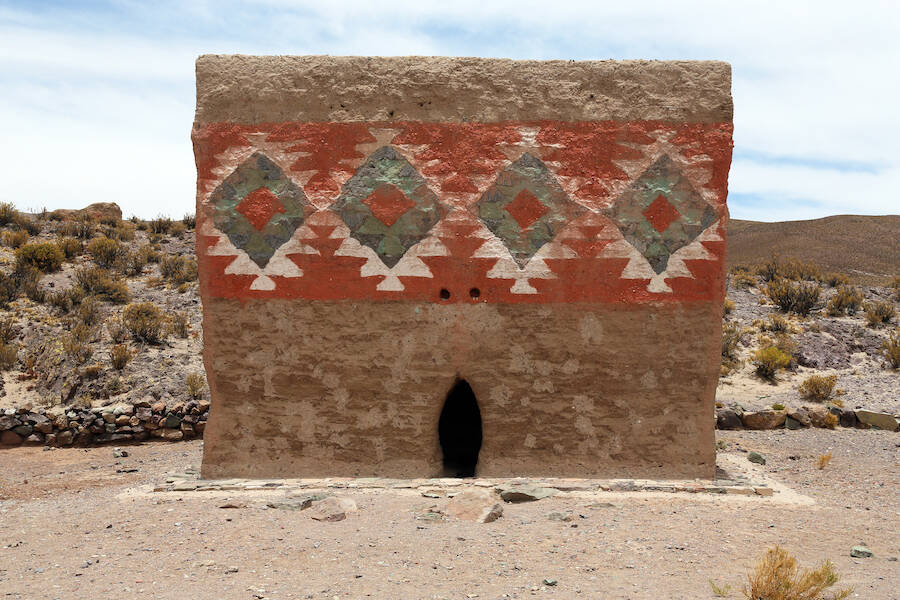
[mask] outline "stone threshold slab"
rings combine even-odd
[[[684,494],[732,495],[752,497],[770,497],[788,489],[769,479],[753,465],[743,465],[737,456],[720,455],[716,480],[585,479],[565,478],[429,478],[407,479],[375,478],[306,478],[284,479],[231,479],[209,480],[201,479],[197,470],[168,474],[164,482],[153,486],[153,493],[218,492],[247,492],[276,491],[282,493],[324,491],[407,490],[437,497],[451,497],[463,489],[474,487],[493,489],[499,492],[512,488],[539,488],[552,490],[552,494],[577,496],[581,493],[616,492],[628,493],[645,492]]]

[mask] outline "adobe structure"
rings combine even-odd
[[[203,56],[197,60],[197,112],[192,135],[198,172],[197,245],[204,316],[204,355],[213,404],[205,435],[203,477],[426,477],[443,475],[689,478],[715,476],[714,397],[720,362],[720,323],[723,302],[727,181],[733,144],[729,64],[718,62],[517,61],[469,58],[425,58]]]

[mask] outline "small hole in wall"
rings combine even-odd
[[[451,296],[450,292],[447,288],[442,288],[440,291],[440,298],[443,300],[449,300]]]
[[[474,287],[469,290],[469,294],[471,298],[476,299],[480,297],[480,292],[479,288],[475,287]]]

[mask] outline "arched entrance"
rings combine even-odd
[[[482,427],[480,410],[475,396],[469,384],[463,379],[457,379],[447,396],[438,423],[440,445],[443,453],[444,475],[452,477],[474,477],[479,453],[482,443]]]

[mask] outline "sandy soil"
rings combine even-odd
[[[813,505],[789,504],[768,499],[708,495],[614,494],[598,499],[556,497],[526,504],[505,505],[504,517],[489,525],[460,521],[432,522],[415,518],[440,501],[394,490],[358,490],[341,493],[356,500],[360,510],[339,523],[317,522],[305,512],[261,508],[263,504],[248,502],[246,508],[222,509],[222,496],[149,492],[169,474],[199,464],[201,443],[150,443],[125,448],[131,456],[115,459],[111,447],[51,450],[24,448],[0,451],[0,598],[138,598],[251,599],[414,598],[523,598],[684,599],[713,598],[709,580],[730,585],[735,598],[756,557],[768,546],[779,543],[794,551],[805,566],[829,557],[860,599],[898,599],[900,500],[900,437],[883,431],[807,431],[719,432],[725,453],[744,461],[746,450],[767,454],[766,475],[815,500]],[[851,559],[850,547],[864,542],[876,553],[873,559]],[[548,512],[569,510],[577,517],[570,523],[548,520]],[[814,464],[817,455],[833,452],[833,461],[821,472]],[[247,492],[236,492],[232,499],[240,504]]]

